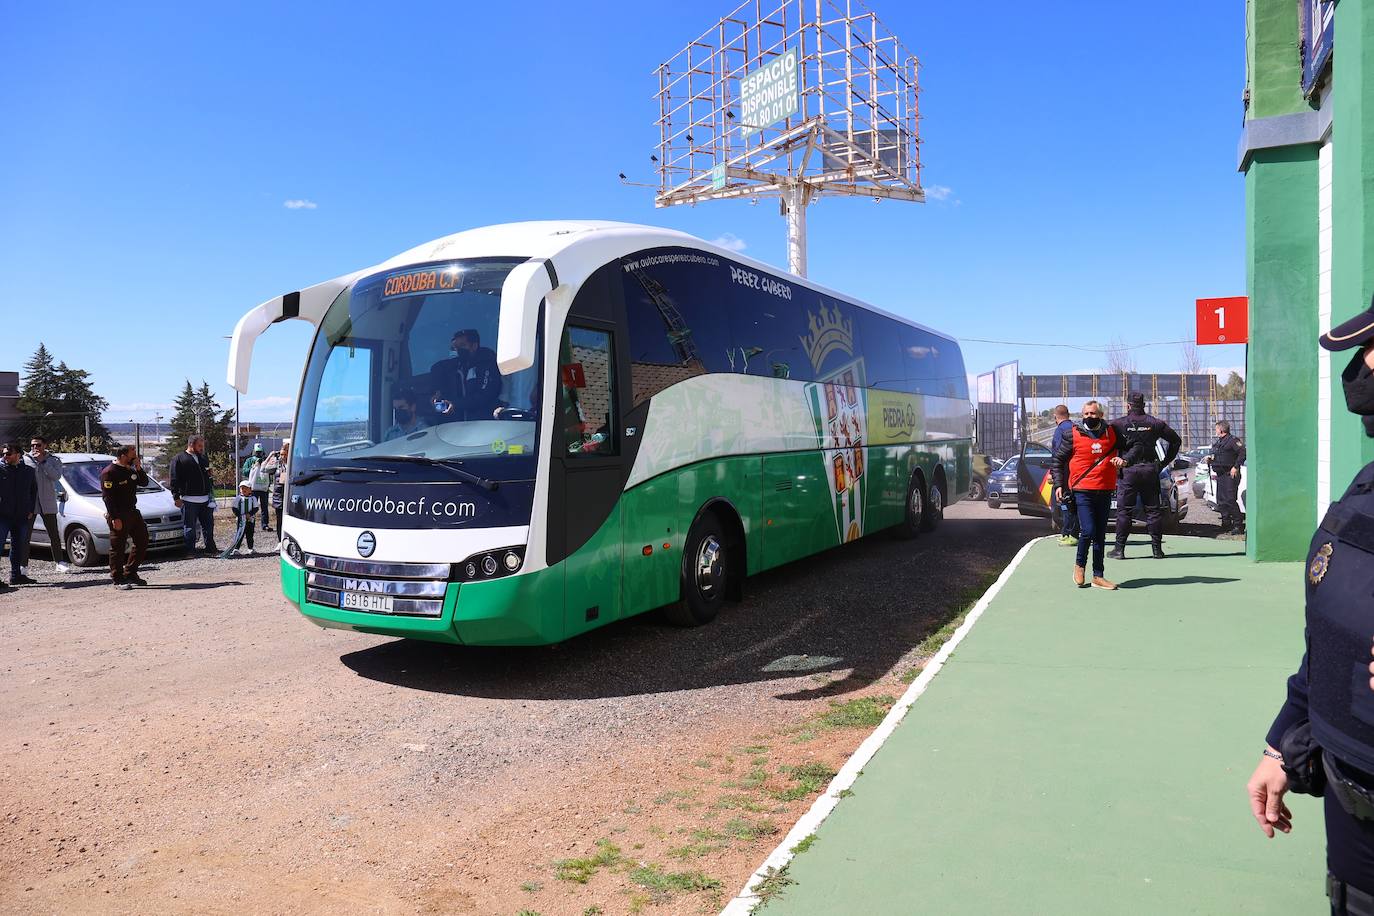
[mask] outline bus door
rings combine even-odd
[[[565,636],[571,636],[621,615],[622,548],[621,497],[625,479],[619,413],[621,375],[617,361],[617,346],[613,323],[570,317],[560,342],[552,473],[561,477],[561,486],[551,486],[549,525],[562,535],[566,571]]]

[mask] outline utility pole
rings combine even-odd
[[[91,441],[90,418],[89,409],[83,414],[85,435],[85,449],[88,454],[92,451]]]

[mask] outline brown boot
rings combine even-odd
[[[1118,586],[1114,583],[1101,576],[1093,576],[1091,583],[1092,586],[1108,590],[1117,590]]]
[[[1073,576],[1073,580],[1075,585],[1080,588],[1085,586],[1085,567],[1081,566],[1075,566]]]

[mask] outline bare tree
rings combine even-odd
[[[1110,374],[1128,374],[1137,372],[1137,366],[1135,356],[1132,350],[1120,337],[1115,337],[1106,351],[1106,364],[1104,371]]]
[[[1187,374],[1199,374],[1203,370],[1198,349],[1195,343],[1189,342],[1182,345],[1180,360],[1180,372]]]

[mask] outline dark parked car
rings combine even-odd
[[[1000,468],[988,475],[987,484],[987,496],[989,508],[999,508],[1003,501],[1009,502],[1016,499],[1018,490],[1018,481],[1016,469],[1019,462],[1019,457],[1011,457]]]
[[[1046,446],[1027,442],[1018,465],[1018,487],[1017,504],[1019,512],[1023,515],[1051,518],[1055,527],[1059,526],[1059,508],[1052,500],[1051,453]],[[1188,512],[1189,495],[1187,486],[1178,484],[1180,479],[1186,480],[1186,472],[1192,468],[1192,463],[1181,457],[1176,459],[1171,467],[1160,467],[1161,503],[1164,509],[1164,523],[1166,531],[1174,531]],[[1132,511],[1132,520],[1144,522],[1144,507],[1138,500]],[[1114,493],[1108,523],[1115,525],[1116,502]]]

